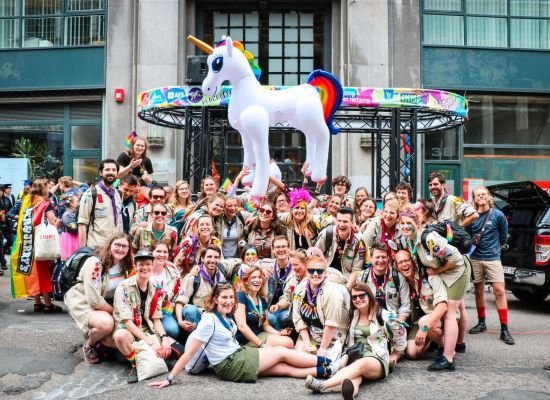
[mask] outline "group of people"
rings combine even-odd
[[[486,330],[484,289],[486,280],[493,285],[501,328],[501,340],[507,344],[515,344],[509,330],[500,248],[507,239],[507,219],[495,208],[487,188],[475,188],[472,205],[446,192],[444,175],[434,172],[428,178],[431,198],[411,202],[414,189],[405,181],[383,197],[381,210],[363,186],[350,196],[351,181],[343,175],[332,180],[332,195],[320,195],[303,187],[289,188],[274,175],[267,196],[252,210],[246,194],[223,193],[213,176],[202,179],[199,197],[193,203],[189,183],[179,180],[173,188],[160,186],[154,182],[145,138],[135,137],[131,149],[115,159],[102,160],[99,169],[100,181],[91,188],[67,180],[49,188],[43,180],[33,181],[26,206],[48,201],[43,217],[62,230],[62,260],[84,246],[96,248],[94,255],[85,259],[76,284],[65,295],[65,304],[84,337],[83,353],[86,363],[99,363],[109,347],[132,364],[128,382],[137,382],[135,342],[144,341],[173,369],[165,379],[149,385],[157,387],[169,386],[182,370],[195,371],[204,358],[222,380],[253,382],[260,376],[287,376],[305,379],[306,388],[320,393],[339,387],[345,400],[356,397],[362,380],[377,380],[386,377],[402,358],[418,359],[434,351],[430,371],[455,370],[455,353],[465,353],[468,322],[463,299],[473,275],[479,323],[469,330],[472,335]],[[430,226],[442,221],[452,221],[469,230],[475,240],[468,257]],[[35,311],[58,311],[59,307],[51,302],[46,278],[35,296]],[[236,178],[235,185],[250,171],[243,169]],[[63,193],[57,205],[53,199],[58,188]],[[42,265],[37,266],[47,277],[48,269]]]

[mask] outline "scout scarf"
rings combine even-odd
[[[345,241],[343,248],[340,247],[340,235],[338,227],[336,227],[335,239],[337,246],[336,245],[336,250],[339,254],[341,262],[342,264],[344,256],[353,243],[354,239],[353,231],[350,231],[350,233],[348,237]]]
[[[216,283],[220,281],[221,277],[221,273],[217,268],[216,273],[214,280],[204,269],[204,264],[202,264],[199,271],[200,276],[206,281],[213,287],[217,284]]]
[[[224,327],[231,332],[232,336],[233,334],[233,329],[232,331],[233,323],[231,317],[229,320],[221,316],[221,314],[216,310],[215,309],[214,313],[218,318]]]
[[[380,305],[380,301],[384,303],[384,305],[386,301],[385,288],[389,280],[390,274],[390,270],[389,266],[388,266],[384,275],[384,279],[382,284],[380,285],[376,276],[374,273],[372,266],[370,269],[371,282],[372,281],[376,289],[376,291],[375,295]]]
[[[114,223],[116,227],[118,223],[118,215],[115,196],[116,198],[116,192],[115,188],[107,189],[104,184],[101,180],[98,184],[99,187],[104,191],[106,195],[110,198],[113,211],[114,219]]]
[[[325,278],[316,289],[312,292],[309,282],[306,283],[306,295],[302,302],[300,306],[300,312],[303,317],[307,319],[315,325],[320,325],[316,302],[320,289],[322,288],[326,278]]]
[[[280,272],[280,268],[277,263],[277,261],[275,261],[274,271],[274,275],[276,286],[273,298],[278,298],[282,294],[284,282],[285,282],[292,269],[289,262],[286,267],[283,276],[279,276]]]
[[[258,306],[255,305],[253,298],[249,295],[251,294],[247,294],[247,296],[253,309],[251,313],[252,314],[257,316],[258,320],[258,325],[260,328],[265,320],[265,316],[263,308],[262,300],[259,295],[256,297],[258,301]]]

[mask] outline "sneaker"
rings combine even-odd
[[[308,375],[305,381],[305,386],[306,388],[318,393],[323,392],[325,388],[324,387],[324,380],[319,379],[315,378],[311,375]]]
[[[95,364],[99,363],[99,358],[96,350],[95,347],[90,346],[88,343],[85,343],[83,347],[84,361],[89,364]]]
[[[444,347],[437,347],[435,351],[435,352],[433,360],[434,363],[439,362],[443,356]]]
[[[471,334],[478,334],[487,331],[487,327],[485,322],[480,322],[468,331]]]
[[[127,383],[130,384],[137,383],[138,381],[137,370],[135,366],[133,366],[127,379]]]
[[[342,342],[340,340],[336,340],[332,348],[328,351],[326,356],[332,361],[339,359],[342,355],[342,350],[343,350],[342,346]]]
[[[449,362],[447,358],[443,355],[442,355],[440,359],[435,361],[427,367],[428,371],[442,371],[446,370],[453,371],[455,370],[455,363],[453,362]]]
[[[515,341],[508,330],[506,329],[504,330],[502,330],[500,336],[500,340],[509,345],[514,345],[515,343]]]
[[[331,376],[335,375],[338,371],[346,365],[347,360],[347,356],[341,356],[332,361],[332,362],[329,366],[330,372],[330,376]]]
[[[354,398],[354,386],[351,380],[347,378],[342,381],[341,389],[342,399],[345,400],[353,400]]]
[[[466,344],[464,343],[457,343],[455,347],[455,351],[456,353],[460,353],[462,354],[466,353]]]

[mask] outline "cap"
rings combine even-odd
[[[24,181],[24,186],[30,186],[32,181],[30,180],[24,180],[23,183]]]
[[[4,184],[2,185],[4,189],[11,189],[12,185],[13,184]]]
[[[153,260],[155,258],[152,253],[151,251],[145,250],[139,250],[134,256],[134,260],[136,261],[140,259],[149,259]]]

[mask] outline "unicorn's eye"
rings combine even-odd
[[[216,58],[215,58],[212,63],[212,65],[211,67],[213,72],[216,73],[220,72],[223,66],[223,57],[221,56]]]

